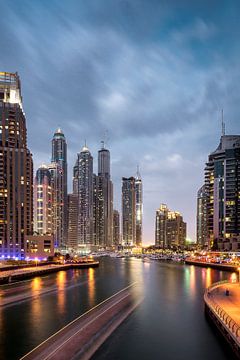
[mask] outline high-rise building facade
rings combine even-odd
[[[76,163],[74,167],[74,178],[73,182],[74,186],[74,193],[77,192],[78,200],[78,246],[89,245],[94,245],[93,232],[93,158],[86,144],[78,155]]]
[[[120,216],[119,211],[115,210],[113,212],[113,242],[114,246],[118,246],[120,243]]]
[[[168,209],[166,204],[161,204],[159,208],[156,212],[155,225],[155,245],[158,246],[162,248],[166,248],[167,246],[167,225]]]
[[[97,225],[98,229],[97,234],[97,245],[105,247],[111,247],[113,244],[113,185],[111,180],[110,169],[110,154],[109,150],[104,147],[104,143],[102,141],[102,148],[98,152],[98,168],[97,191]]]
[[[205,187],[207,195],[207,224],[208,246],[221,249],[236,250],[240,247],[240,195],[240,135],[225,135],[223,134],[220,139],[220,143],[217,149],[209,155],[205,170]]]
[[[155,234],[155,245],[164,248],[172,248],[170,247],[176,248],[180,247],[183,248],[185,244],[186,240],[186,224],[183,220],[182,215],[178,212],[169,210],[166,204],[161,204],[159,209],[156,211]]]
[[[131,246],[136,245],[136,197],[135,178],[133,177],[127,178],[123,177],[122,180],[122,242],[124,246]]]
[[[46,165],[41,165],[36,172],[36,175],[34,181],[34,232],[40,235],[47,234],[52,234],[52,196],[51,177],[50,173]]]
[[[74,194],[68,194],[68,230],[67,245],[68,249],[77,250],[78,246],[78,198],[77,194],[72,193]]]
[[[59,251],[65,247],[66,243],[64,236],[64,229],[63,225],[64,213],[64,205],[62,187],[63,189],[63,173],[61,165],[57,163],[52,162],[48,167],[50,174],[51,178],[52,198],[52,229],[54,241],[54,248]]]
[[[26,120],[22,105],[22,101],[20,80],[17,73],[0,72],[0,256],[5,257],[13,257],[24,258],[25,237],[32,234],[33,228],[33,189],[32,185],[33,177],[33,169],[32,156],[27,146],[27,139]]]
[[[205,185],[203,185],[199,190],[197,194],[197,244],[204,248],[208,246],[207,235],[207,195]]]
[[[142,227],[143,207],[143,195],[142,180],[140,174],[138,169],[137,174],[137,175],[135,179],[136,202],[136,244],[137,246],[141,246],[142,244]]]
[[[65,137],[63,132],[59,127],[55,132],[52,141],[52,158],[51,162],[54,164],[58,164],[59,170],[59,176],[62,178],[58,182],[60,188],[56,191],[58,191],[58,198],[61,199],[59,202],[61,209],[59,209],[59,226],[63,228],[58,234],[62,237],[59,239],[59,243],[63,249],[66,246],[67,234],[68,211],[67,206],[67,165],[67,145]]]

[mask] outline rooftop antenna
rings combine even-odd
[[[222,118],[222,136],[225,136],[225,124],[224,119],[223,108],[221,112]]]
[[[104,149],[105,147],[105,143],[103,139],[101,142],[101,149]]]
[[[102,141],[104,144],[104,148],[106,144],[107,145],[109,138],[108,134],[108,130],[105,130],[103,137],[103,141]]]
[[[85,145],[83,146],[87,147],[86,138],[85,141]]]

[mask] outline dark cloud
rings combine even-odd
[[[220,133],[220,109],[225,108],[228,132],[239,133],[239,81],[240,73],[237,62],[239,53],[238,36],[239,30],[234,19],[233,3],[229,8],[224,0],[221,7],[216,1],[204,2],[180,1],[89,1],[85,2],[75,1],[0,1],[2,17],[0,23],[0,69],[8,71],[18,71],[21,77],[28,128],[28,143],[34,155],[35,166],[50,160],[50,141],[55,128],[61,125],[67,138],[69,151],[69,191],[71,187],[71,174],[76,155],[86,138],[95,158],[100,141],[107,129],[112,158],[112,170],[115,187],[115,207],[120,208],[121,177],[135,174],[137,164],[140,164],[145,189],[144,206],[144,225],[146,241],[153,241],[154,213],[160,202],[167,202],[171,207],[181,211],[189,224],[189,234],[193,238],[195,225],[196,192],[202,183],[204,163],[208,153],[217,147]],[[232,37],[225,37],[223,30]]]

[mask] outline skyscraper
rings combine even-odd
[[[93,159],[91,154],[86,144],[78,155],[76,163],[74,167],[74,181],[73,181],[75,192],[77,192],[78,200],[78,246],[85,245],[94,245],[93,238]]]
[[[60,250],[64,248],[66,244],[64,237],[64,229],[63,224],[64,214],[64,210],[63,191],[62,193],[63,185],[63,173],[61,165],[57,163],[52,162],[48,167],[50,174],[51,178],[52,198],[52,226],[54,242],[54,247],[56,250]]]
[[[180,247],[184,247],[186,240],[186,224],[183,220],[182,215],[178,212],[169,210],[166,204],[161,204],[159,209],[156,212],[155,235],[155,245],[164,248],[168,248],[172,247],[176,248]]]
[[[138,168],[136,179],[135,177],[135,181],[136,201],[136,244],[137,246],[141,246],[142,244],[142,225],[143,207],[143,203],[142,198],[143,194],[142,187],[142,182],[140,174]]]
[[[38,168],[34,181],[34,231],[40,235],[45,234],[52,234],[52,194],[51,179],[51,175],[46,165],[43,165]]]
[[[120,244],[120,216],[119,211],[115,210],[113,212],[113,243],[116,247],[117,246]]]
[[[55,132],[52,141],[52,158],[51,162],[58,164],[60,170],[61,181],[58,181],[59,186],[61,186],[58,190],[58,196],[60,200],[59,203],[62,207],[59,211],[60,216],[59,221],[59,226],[63,228],[60,232],[61,236],[61,239],[59,239],[59,242],[64,249],[66,244],[67,234],[67,222],[68,218],[67,201],[67,145],[65,137],[62,130],[59,127]]]
[[[33,229],[32,225],[33,221],[33,194],[32,190],[33,170],[32,156],[27,146],[27,139],[26,120],[22,105],[22,101],[20,80],[17,73],[0,72],[0,256],[6,256],[24,258],[24,253],[25,237],[32,234]]]
[[[78,246],[78,198],[77,194],[72,193],[74,194],[68,194],[68,230],[67,245],[68,249],[77,250]]]
[[[166,248],[167,246],[167,223],[168,209],[166,204],[161,204],[159,208],[156,212],[155,225],[155,245],[160,247],[162,248]]]
[[[122,234],[123,238],[122,240],[124,246],[131,246],[136,245],[136,203],[135,178],[133,177],[127,178],[123,177],[122,180]]]
[[[209,247],[232,250],[236,250],[240,248],[240,196],[240,135],[225,135],[224,132],[220,139],[220,143],[217,149],[209,155],[205,170],[205,188],[207,196],[207,221],[208,243]]]
[[[201,246],[202,247],[204,247],[208,245],[207,238],[207,195],[205,187],[205,185],[203,185],[199,190],[197,194],[197,244]]]
[[[104,142],[102,142],[102,148],[98,152],[98,177],[97,184],[98,182],[97,191],[97,207],[98,219],[97,217],[98,226],[97,241],[98,245],[106,247],[111,247],[113,244],[113,185],[111,180],[110,169],[110,152],[104,146]]]

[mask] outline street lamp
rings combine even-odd
[[[240,267],[237,268],[237,269],[239,273],[239,286],[240,284]]]
[[[38,258],[36,256],[35,260],[36,264],[36,268],[38,263]]]

